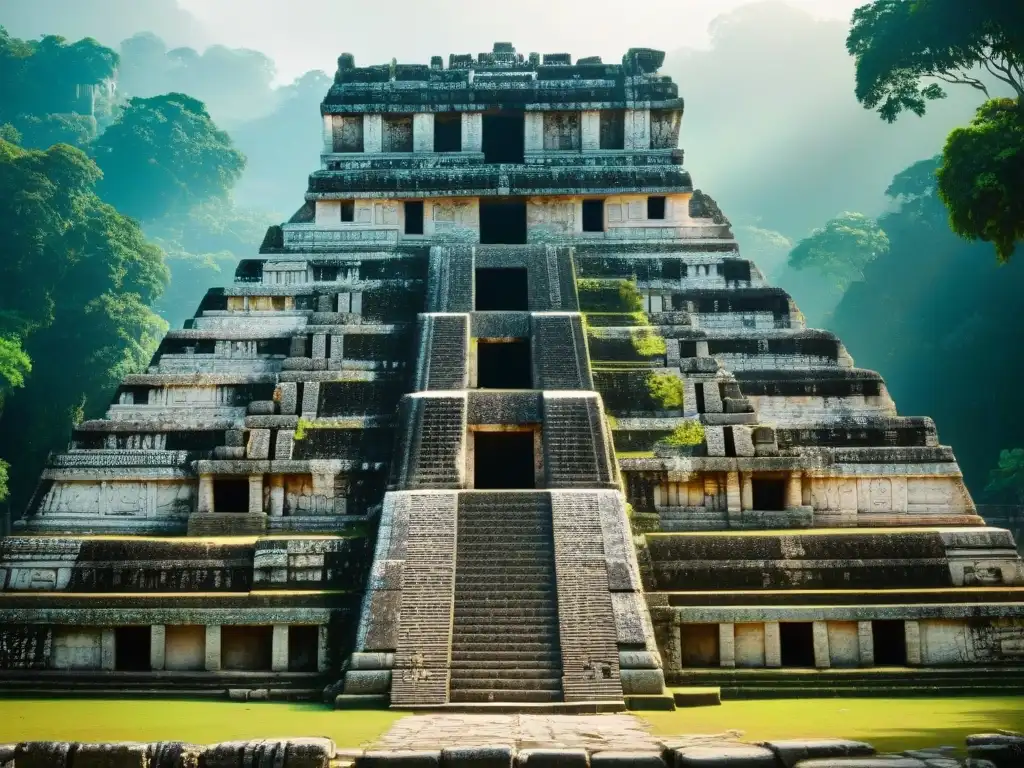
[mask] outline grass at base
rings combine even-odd
[[[357,747],[375,740],[406,713],[383,710],[336,711],[319,704],[260,702],[247,703],[224,701],[47,699],[0,699],[0,743],[34,740],[54,740],[91,742],[114,741],[181,741],[204,744],[233,740],[286,737],[330,737],[341,747]]]
[[[685,734],[718,734],[733,730],[742,731],[741,740],[754,742],[790,738],[842,738],[868,742],[881,752],[950,745],[964,751],[966,735],[1003,729],[1018,731],[1024,729],[1024,697],[956,697],[952,698],[920,698],[792,699],[725,701],[721,706],[685,708],[670,712],[648,712],[638,713],[651,724],[654,734],[669,736]]]

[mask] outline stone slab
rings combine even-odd
[[[441,753],[441,763],[446,768],[511,768],[513,761],[513,748],[509,745],[487,745],[472,747],[452,747],[443,749]]]
[[[769,750],[759,746],[738,744],[723,744],[680,748],[675,751],[675,768],[776,768],[775,755]]]
[[[521,768],[588,768],[588,755],[585,749],[527,749],[516,753],[516,767]]]
[[[660,753],[654,752],[630,752],[609,751],[595,753],[590,756],[590,768],[665,768],[666,764]]]
[[[93,744],[79,744],[73,754],[73,764],[75,768],[148,768],[147,745],[138,743],[97,743]]]
[[[411,751],[369,751],[356,758],[355,763],[356,768],[438,768],[441,763],[441,755],[440,751],[429,750]]]
[[[783,768],[794,768],[799,762],[817,758],[857,757],[873,756],[876,750],[869,744],[839,739],[823,739],[803,740],[795,739],[793,740],[779,740],[762,743],[762,746],[772,751]]]

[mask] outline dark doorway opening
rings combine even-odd
[[[905,622],[901,620],[874,620],[872,624],[872,632],[874,652],[874,666],[906,666],[907,662],[905,628]]]
[[[521,110],[504,110],[485,114],[482,119],[482,146],[486,163],[507,163],[522,164],[524,160],[525,112]]]
[[[482,244],[527,244],[527,210],[525,200],[495,200],[481,199],[480,204],[480,240]]]
[[[477,345],[477,386],[481,388],[502,389],[532,389],[531,350],[529,340],[524,339],[508,342],[495,342],[479,341]]]
[[[214,500],[214,511],[221,513],[247,513],[249,509],[249,482],[247,478],[240,479],[234,478],[219,478],[213,480]]]
[[[587,232],[603,232],[605,228],[604,225],[604,200],[584,200],[582,204],[582,231]]]
[[[151,626],[138,626],[120,627],[115,629],[115,671],[149,671],[151,667]]]
[[[780,627],[780,645],[781,667],[804,667],[811,668],[815,667],[813,632],[813,624],[809,622],[781,622]]]
[[[476,431],[474,435],[474,488],[479,489],[535,489],[534,450],[534,435],[533,431],[517,432],[488,432]]]
[[[462,148],[462,138],[461,134],[462,122],[461,113],[437,113],[434,118],[434,152],[460,152]]]
[[[666,198],[663,196],[652,196],[647,199],[648,220],[661,220],[665,219],[666,205]]]
[[[720,667],[720,639],[719,624],[693,624],[685,623],[680,625],[681,655],[681,662],[683,667]]]
[[[480,268],[475,271],[475,302],[474,307],[476,311],[528,311],[528,289],[527,270],[523,268]]]
[[[752,482],[753,508],[759,511],[783,511],[785,507],[785,501],[786,481],[782,479],[774,479],[754,478]]]
[[[221,646],[222,668],[226,670],[243,671],[270,671],[272,666],[272,626],[221,626]]]
[[[289,671],[298,672],[316,672],[318,668],[319,626],[289,626],[288,665]]]
[[[408,235],[422,235],[424,232],[424,205],[423,201],[406,201],[404,205],[404,217],[405,221],[404,232]]]

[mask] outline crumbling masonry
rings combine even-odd
[[[939,445],[931,420],[899,416],[878,374],[858,368],[833,334],[809,330],[789,297],[740,256],[727,221],[711,199],[694,191],[678,145],[683,104],[656,51],[633,48],[618,65],[560,54],[525,57],[503,42],[487,53],[409,65],[358,68],[346,53],[324,102],[322,167],[311,175],[305,202],[288,223],[270,229],[257,257],[241,261],[231,287],[211,290],[186,328],[167,333],[147,372],[125,377],[106,418],[77,425],[69,451],[51,458],[25,517],[0,545],[0,690],[229,694],[236,698],[337,696],[341,706],[384,702],[396,707],[544,704],[571,707],[672,706],[665,685],[709,681],[732,695],[758,695],[784,667],[893,667],[911,678],[935,667],[929,686],[959,685],[941,671],[969,664],[1004,679],[1024,652],[1024,574],[1010,535],[978,518],[950,448]]]

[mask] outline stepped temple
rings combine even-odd
[[[555,706],[566,711],[672,705],[671,686],[711,683],[731,696],[764,695],[795,669],[872,674],[880,670],[935,689],[1011,678],[1024,658],[1024,570],[1009,532],[984,525],[965,487],[956,461],[928,418],[899,416],[879,374],[858,368],[835,335],[807,328],[794,302],[741,256],[727,221],[711,198],[694,189],[678,145],[684,105],[656,50],[632,49],[616,64],[559,54],[525,56],[503,42],[487,53],[360,69],[346,53],[323,103],[323,159],[295,216],[269,230],[258,254],[239,263],[232,286],[209,290],[194,318],[164,338],[147,371],[125,377],[105,417],[76,425],[69,450],[50,458],[28,510],[0,546],[0,691],[336,699],[338,706]]]

